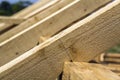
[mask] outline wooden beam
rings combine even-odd
[[[20,11],[12,16],[10,17],[17,18],[22,18],[20,17],[25,18],[25,16],[28,16],[29,13],[29,17],[30,17],[34,15],[40,11],[42,10],[40,8],[47,4],[51,2],[51,0],[42,0],[40,1],[39,1],[24,9]],[[59,1],[58,0],[54,0],[55,3]],[[4,16],[0,16],[0,18],[2,17],[6,17]],[[34,14],[33,15],[33,13],[34,13]],[[31,14],[32,14],[32,15],[31,16]],[[27,17],[27,18],[28,18],[28,17]]]
[[[120,64],[113,64],[110,63],[106,64],[102,64],[105,66],[109,68],[110,70],[115,71],[119,71],[120,73]]]
[[[104,62],[109,63],[119,63],[120,65],[120,58],[104,58]]]
[[[7,32],[2,35],[1,34],[0,40],[3,40],[4,42],[4,38],[8,38],[13,35],[14,34],[15,35],[21,31],[29,27],[34,24],[40,20],[44,19],[45,18],[51,14],[61,9],[62,8],[63,8],[67,5],[72,4],[70,3],[74,2],[74,0],[63,0],[61,1],[53,6],[52,6],[44,11],[35,16],[36,17],[31,18],[18,26],[15,28]],[[23,49],[26,50],[21,52],[21,50],[19,54],[17,54],[17,55],[12,52],[13,54],[10,56],[9,54],[9,58],[6,59],[6,57],[5,60],[5,62],[0,62],[0,67],[3,63],[4,64],[15,58],[19,56],[28,50],[29,49]],[[5,56],[4,55],[7,55],[6,52],[2,52],[6,54],[3,55],[5,57]],[[39,42],[39,37],[38,40],[37,42]],[[0,60],[2,60],[2,56],[1,58]],[[36,42],[35,45],[33,46],[36,46]],[[3,49],[0,49],[0,51],[1,50]],[[44,27],[43,25],[42,27]],[[12,35],[10,35],[11,33]],[[0,52],[1,54],[1,51]],[[10,53],[11,55],[11,52]]]
[[[37,14],[37,13],[39,13],[45,10],[45,9],[47,9],[48,7],[50,7],[60,1],[60,0],[54,0],[54,1],[51,1],[51,0],[46,0],[45,1],[43,0],[31,6],[31,7],[28,8],[27,9],[23,10],[17,14],[11,17],[14,20],[14,23],[7,23],[2,26],[1,26],[2,29],[0,29],[1,32],[0,32],[1,34],[7,31],[6,30],[9,30],[12,29],[15,22],[17,22],[18,23],[18,21],[15,21],[14,19],[21,18],[21,17],[25,19],[27,19]],[[7,22],[5,21],[6,20],[6,18],[4,20],[1,20],[1,22]],[[13,21],[7,20],[8,22],[13,22]],[[36,10],[36,8],[39,8]],[[30,12],[31,10],[32,12]],[[45,5],[43,6],[43,5]],[[31,9],[31,8],[33,8]],[[25,15],[25,14],[27,14]],[[22,15],[24,15],[22,16]],[[46,4],[46,5],[45,4]],[[24,16],[24,17],[23,17]],[[26,17],[25,16],[26,16]],[[12,26],[12,27],[11,26]]]
[[[50,2],[52,1],[50,0],[42,0],[40,1],[39,1],[36,3],[20,11],[12,16],[13,17],[18,18],[22,17],[23,18],[28,18],[36,14],[35,12],[39,13],[37,12],[39,12],[39,8],[40,8],[49,3]],[[59,0],[55,0],[55,2],[57,1]],[[33,15],[33,13],[34,13],[34,14]],[[31,16],[31,14],[32,14],[32,15]]]
[[[67,61],[73,60],[84,61],[88,61],[92,60],[95,56],[106,50],[112,46],[115,45],[120,42],[120,36],[119,38],[120,32],[120,15],[117,14],[120,14],[120,0],[116,0],[111,3],[107,5],[99,10],[95,12],[89,16],[73,25],[72,26],[53,37],[40,44],[22,55],[8,63],[3,66],[0,67],[0,80],[13,80],[11,79],[18,80],[27,80],[31,79],[40,80],[53,80],[57,78],[58,76],[62,71],[64,62]]]
[[[108,64],[101,64],[103,65],[107,67],[107,68],[120,76],[120,64],[106,63]]]
[[[120,54],[118,53],[102,53],[101,55],[97,56],[94,60],[98,62],[99,63],[103,62],[112,63],[110,62],[115,63],[120,63]]]
[[[61,80],[120,80],[120,77],[116,74],[111,71],[102,65],[98,64],[87,63],[83,62],[66,62],[64,66],[64,68],[63,79]]]
[[[10,30],[2,35],[1,34],[0,41],[0,42],[4,41],[9,38],[13,36],[27,28],[28,28],[38,22],[49,16],[62,8],[69,4],[73,2],[75,0],[66,0],[68,1],[64,0],[62,0],[57,3],[44,10],[33,17],[22,23],[15,28],[11,30]]]
[[[25,20],[26,19],[18,18],[6,17],[0,17],[0,22],[4,23],[8,23],[19,24]]]
[[[120,53],[106,53],[104,56],[104,57],[109,58],[120,58]]]
[[[16,25],[17,24],[9,23],[0,23],[0,36],[4,33],[10,30],[11,29],[16,26]],[[15,26],[14,26],[14,25],[15,25]]]
[[[21,55],[25,52],[36,46],[37,44],[43,42],[45,38],[46,39],[47,39],[54,35],[58,32],[65,28],[69,25],[73,23],[75,23],[73,22],[79,19],[81,19],[87,15],[91,13],[100,7],[111,1],[112,0],[96,0],[98,1],[94,0],[74,0],[74,2],[73,2],[56,12],[50,16],[46,18],[32,26],[24,30],[12,37],[5,41],[0,44],[1,48],[0,46],[0,61],[2,60],[2,62],[0,62],[0,66],[1,65],[2,65],[15,58]],[[10,56],[5,56],[8,55]],[[92,5],[93,4],[95,5]]]

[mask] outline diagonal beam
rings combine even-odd
[[[1,22],[5,22],[5,24],[1,26],[0,27],[1,27],[0,30],[0,34],[4,33],[8,31],[14,27],[12,26],[17,23],[17,24],[20,23],[18,24],[23,23],[15,19],[23,17],[21,18],[25,19],[28,19],[43,11],[49,7],[50,7],[55,4],[59,2],[61,0],[53,0],[55,1],[47,0],[43,0],[41,1],[40,1],[35,4],[34,4],[31,6],[21,11],[10,17],[6,17],[7,18],[2,17],[5,18],[0,20]],[[12,18],[13,20],[14,21],[9,20],[9,18]],[[17,27],[17,26],[13,26],[15,27]]]
[[[0,57],[0,65],[2,65],[15,58],[21,55],[25,52],[36,46],[40,40],[38,39],[42,38],[41,40],[41,42],[43,38],[47,39],[54,35],[63,29],[64,29],[69,25],[72,23],[74,23],[76,20],[81,19],[94,11],[107,3],[111,1],[112,0],[96,0],[98,1],[94,0],[74,0],[73,2],[56,12],[48,17],[24,30],[12,37],[8,39],[0,44],[1,48],[0,46],[0,54],[1,52]],[[8,55],[10,56],[5,56]]]
[[[25,20],[26,19],[18,18],[6,17],[0,17],[0,22],[4,23],[8,23],[19,24]]]
[[[116,0],[111,3],[107,5],[99,10],[95,12],[86,18],[78,22],[62,32],[51,38],[47,40],[41,44],[35,47],[29,51],[5,65],[1,67],[0,68],[0,79],[3,80],[13,79],[18,80],[27,80],[31,79],[40,80],[52,80],[56,79],[58,75],[62,72],[63,65],[65,61],[75,60],[80,61],[89,61],[91,60],[97,55],[120,42],[120,36],[119,38],[120,32],[120,9],[120,0]]]

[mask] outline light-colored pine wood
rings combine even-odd
[[[40,11],[42,10],[40,8],[47,4],[51,2],[51,0],[41,0],[28,7],[20,11],[12,16],[13,17],[18,18],[22,17],[27,19],[28,18],[34,15]],[[60,0],[54,0],[55,3],[59,1]],[[33,15],[33,13],[34,13],[34,14]]]
[[[89,16],[73,25],[72,26],[53,37],[49,39],[27,52],[15,59],[1,67],[0,68],[0,79],[3,80],[12,80],[10,79],[19,80],[27,80],[31,79],[40,80],[55,80],[62,71],[64,62],[72,60],[76,60],[76,57],[78,61],[88,61],[92,60],[95,56],[106,50],[112,46],[117,44],[120,40],[120,37],[118,37],[120,34],[120,25],[119,19],[120,15],[120,0],[116,0],[111,3],[107,5],[99,10],[95,12]],[[90,43],[85,43],[88,42]],[[84,53],[83,51],[84,49]],[[78,58],[79,56],[79,60]]]
[[[102,65],[98,64],[87,63],[83,62],[67,62],[64,64],[63,79],[61,80],[120,80],[120,77],[116,74],[111,71]]]
[[[120,53],[106,53],[104,56],[104,57],[109,58],[120,58]]]
[[[53,0],[55,1],[47,0],[42,0],[40,1],[35,4],[34,4],[31,6],[19,12],[12,16],[10,17],[13,18],[20,18],[27,19],[37,14],[38,13],[39,13],[52,5],[53,5],[60,1],[61,0]],[[3,28],[1,29],[0,30],[2,32],[9,28],[10,30],[11,28],[11,26],[15,24],[13,23],[8,23],[4,20],[1,21],[5,23],[5,24],[1,26]]]
[[[113,64],[109,63],[107,64],[102,64],[105,66],[109,68],[110,70],[115,71],[120,71],[120,64]]]
[[[102,54],[97,56],[92,60],[99,63],[100,63],[104,61],[104,59],[105,53],[100,53]]]
[[[97,56],[94,60],[98,62],[99,63],[103,62],[112,63],[110,62],[115,63],[120,63],[120,54],[118,53],[102,53],[101,55]]]
[[[106,58],[105,57],[104,62],[111,63],[119,63],[120,65],[120,58]]]
[[[69,4],[73,2],[75,0],[66,0],[68,1],[64,0],[60,0],[59,2],[51,6],[43,11],[39,13],[33,17],[22,23],[16,27],[14,29],[10,30],[2,35],[1,34],[0,41],[0,42],[4,41],[9,38],[13,36],[27,28],[28,28],[38,22],[49,16],[62,8]]]
[[[105,66],[110,70],[114,72],[120,76],[120,64],[117,64],[113,63],[115,64],[109,63],[105,64],[101,64]]]
[[[97,62],[102,64],[107,67],[112,71],[119,75],[120,77],[119,73],[120,75],[120,54],[118,53],[105,53],[101,54],[101,55],[96,57],[95,61],[97,61]]]
[[[22,31],[23,30],[31,25],[32,25],[40,20],[42,20],[44,18],[57,11],[61,9],[59,8],[62,8],[66,6],[67,5],[68,5],[74,1],[75,0],[68,0],[70,1],[66,0],[63,0],[53,6],[42,12],[37,15],[29,20],[28,20],[25,22],[21,24],[14,29],[10,31],[5,33],[5,35],[3,35],[0,37],[1,39],[5,38],[6,35],[7,37],[12,33],[16,35],[18,32],[18,31]],[[18,54],[17,55],[12,52],[8,53],[7,55],[5,51],[3,53],[5,54],[3,55],[5,58],[4,57],[3,59],[6,59],[5,60],[5,63],[4,61],[0,62],[0,65],[1,63],[1,66],[4,62],[4,65],[7,61],[8,62],[13,59],[19,56],[20,55],[21,55],[21,50],[19,50],[20,52],[20,54]],[[24,49],[25,51],[22,51],[22,53],[23,53],[28,50],[27,48],[26,50]],[[3,60],[2,59],[2,56],[1,54],[1,57],[0,61]],[[39,42],[39,36],[38,38],[38,42]],[[37,42],[36,42],[35,47],[37,43]],[[21,43],[22,42],[18,43],[21,44]],[[27,46],[23,47],[25,48]],[[3,52],[0,51],[0,52],[1,53]],[[10,57],[8,58],[6,58],[6,57]],[[22,49],[22,44],[21,47]],[[10,56],[5,56],[8,55]],[[44,27],[43,25],[42,27]],[[39,33],[38,35],[40,35]],[[12,53],[12,56],[11,54]]]
[[[6,17],[0,17],[0,22],[4,23],[4,22],[8,23],[19,24],[25,20],[26,19],[18,18]]]
[[[7,23],[0,23],[0,36],[5,32],[14,27],[10,27],[17,24],[9,23],[5,24]]]
[[[5,41],[0,44],[1,48],[0,49],[0,61],[3,61],[1,62],[0,63],[0,65],[2,65],[11,60],[17,57],[30,49],[34,47],[39,43],[40,43],[49,38],[53,35],[65,28],[70,24],[79,19],[83,19],[81,18],[91,13],[95,10],[109,2],[111,0],[96,0],[98,1],[94,0],[73,0],[75,1],[71,3],[65,7],[56,12],[50,16],[46,18],[34,25],[26,29],[12,37]],[[5,55],[10,55],[8,56]]]

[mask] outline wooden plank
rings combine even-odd
[[[58,76],[62,71],[64,62],[66,61],[75,60],[79,58],[79,61],[88,61],[92,60],[95,56],[106,50],[112,46],[116,44],[120,41],[120,37],[118,37],[120,34],[120,17],[119,13],[120,15],[120,0],[116,0],[111,3],[100,9],[84,19],[78,22],[74,25],[65,30],[53,37],[40,44],[29,51],[1,67],[0,68],[0,80],[13,80],[11,79],[18,80],[27,80],[31,79],[40,80],[53,80],[57,78]],[[89,42],[90,39],[91,41],[89,44],[85,42]],[[77,43],[80,46],[76,46]],[[78,52],[80,50],[81,52]],[[85,51],[83,52],[82,52],[83,50]],[[88,38],[89,35],[89,40]],[[91,46],[92,44],[92,48]]]
[[[120,73],[117,74],[120,76]]]
[[[104,62],[109,63],[119,63],[120,65],[120,58],[104,58]]]
[[[105,53],[101,53],[101,54],[97,56],[92,60],[98,63],[100,63],[104,62],[104,57]]]
[[[25,30],[17,34],[9,39],[5,41],[0,44],[1,48],[0,46],[0,61],[3,61],[1,62],[0,63],[0,65],[2,65],[11,60],[19,56],[30,49],[34,47],[39,43],[43,41],[45,39],[51,38],[50,37],[63,29],[73,22],[84,17],[85,16],[89,14],[100,7],[101,6],[102,6],[110,1],[111,0],[96,0],[98,1],[94,0],[73,0],[75,1],[71,3],[67,6],[61,9],[50,16],[41,21]],[[96,4],[94,5],[91,4]],[[5,55],[10,55],[8,56]],[[85,10],[86,9],[88,10]]]
[[[64,66],[64,68],[63,79],[61,80],[120,80],[120,77],[116,74],[111,71],[102,65],[98,64],[87,63],[83,62],[66,62]]]
[[[0,23],[0,36],[4,33],[16,26],[16,24],[10,23]]]
[[[106,64],[101,64],[103,65],[107,67],[107,68],[120,76],[119,73],[120,75],[120,64],[113,64],[110,63]]]
[[[39,2],[35,4],[30,7],[26,8],[28,9],[23,10],[10,18],[18,19],[16,18],[21,18],[21,17],[25,19],[27,19],[37,14],[38,13],[39,13],[51,6],[55,4],[61,0],[53,0],[55,1],[47,0],[41,0],[43,1],[39,1]],[[19,23],[18,22],[14,20],[14,23],[7,23],[6,21],[6,24],[2,26],[1,25],[2,29],[0,29],[1,32],[0,33],[1,33],[7,30],[8,28],[8,30],[14,28],[10,26],[14,25],[15,22]],[[4,20],[1,20],[1,22],[3,22],[7,19]],[[12,22],[11,20],[10,22]],[[46,5],[45,6],[45,4],[46,4]],[[44,5],[44,6],[43,7],[43,5]],[[38,8],[38,9],[37,10],[37,8]],[[30,12],[31,11],[33,12]],[[7,20],[7,21],[8,21],[9,20]]]
[[[49,3],[50,2],[52,1],[50,0],[41,0],[36,3],[20,11],[12,16],[13,17],[18,18],[23,17],[21,18],[26,18],[26,19],[36,14],[36,13],[35,12],[39,13],[37,12],[39,12],[39,8],[40,8]],[[57,1],[59,0],[55,0],[55,2]],[[35,14],[33,14],[34,12]],[[38,11],[36,11],[36,10],[37,10]],[[32,14],[32,15],[31,16],[31,14]]]
[[[0,17],[0,22],[4,23],[8,23],[19,24],[25,20],[26,19],[18,18],[6,17]]]
[[[68,0],[70,1],[66,0],[63,0],[61,1],[50,8],[49,8],[46,10],[40,13],[34,17],[29,20],[28,20],[25,22],[21,24],[14,29],[9,31],[10,32],[5,33],[5,35],[1,35],[0,39],[1,38],[0,40],[4,38],[2,37],[5,37],[6,34],[7,38],[10,34],[11,33],[17,34],[18,32],[16,31],[21,31],[26,28],[30,26],[31,25],[32,25],[42,19],[57,11],[61,9],[59,8],[62,8],[69,4],[73,2],[75,0]],[[9,53],[10,55],[11,53],[12,52],[8,53],[9,57],[9,58],[6,59],[7,58],[3,58],[5,59],[5,62],[3,61],[1,62],[0,63],[1,65],[6,63],[7,62],[8,62],[13,59],[17,57],[23,53],[29,49],[26,50],[21,52],[20,50],[20,53],[16,55],[17,54],[12,54],[10,57]],[[1,56],[0,62],[1,61],[2,59],[2,55]],[[0,48],[0,52],[1,54],[1,49]],[[4,53],[7,55],[5,51]],[[43,25],[42,27],[44,27]],[[6,57],[4,55],[3,56]],[[38,41],[39,43],[39,40]]]
[[[98,62],[99,63],[104,62],[111,63],[109,62],[115,63],[119,63],[120,61],[120,54],[118,53],[102,53],[101,55],[97,56],[94,60]]]
[[[65,1],[67,0],[63,0],[61,1],[60,1],[57,3],[51,6],[38,14],[24,22],[25,23],[22,23],[15,28],[11,30],[10,30],[2,35],[1,34],[0,41],[0,42],[4,41],[9,38],[13,36],[27,28],[28,28],[38,22],[49,16],[62,8],[69,4],[73,2],[75,0],[71,0],[67,1],[69,0]]]
[[[107,64],[102,64],[105,66],[109,68],[110,70],[115,71],[120,71],[120,64],[113,64],[109,63]]]
[[[20,11],[12,16],[11,17],[17,18],[21,18],[22,17],[23,18],[28,18],[34,15],[40,11],[42,10],[40,8],[44,6],[50,2],[53,2],[50,0],[41,0],[39,1],[24,9]],[[59,0],[54,0],[54,2],[57,2]],[[0,17],[4,17],[5,16],[0,16]],[[34,13],[34,14],[33,15],[33,13]],[[32,14],[32,15],[31,16],[31,14]],[[26,16],[27,16],[28,17],[26,17]]]
[[[104,57],[109,58],[120,58],[120,53],[106,53],[104,56]]]

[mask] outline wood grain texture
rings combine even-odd
[[[103,65],[107,67],[107,68],[115,73],[120,76],[120,64],[114,64],[116,63],[112,64],[114,63],[109,63],[105,64],[101,64]]]
[[[35,47],[34,48],[15,59],[1,67],[0,68],[0,79],[3,80],[13,80],[11,79],[18,80],[30,80],[28,79],[37,80],[55,80],[62,71],[64,62],[66,61],[75,60],[77,59],[79,61],[88,61],[92,60],[95,56],[106,50],[112,46],[116,44],[120,41],[120,36],[119,38],[120,32],[120,21],[120,15],[117,14],[120,14],[120,0],[116,0],[111,3],[107,5],[99,10],[95,12],[89,16],[73,25],[55,36],[49,39]],[[81,51],[85,50],[84,51],[83,53],[77,52],[79,51],[83,52]],[[90,40],[90,44],[85,42],[89,42]],[[76,46],[77,43],[80,46]],[[112,28],[115,27],[114,29]],[[78,58],[79,56],[79,60]]]
[[[1,23],[0,28],[0,36],[6,32],[13,28],[17,25],[19,24],[7,23]]]
[[[11,16],[11,18],[17,19],[15,18],[21,18],[22,17],[24,19],[28,19],[34,16],[38,13],[39,13],[43,11],[49,7],[55,4],[61,0],[53,0],[55,1],[47,0],[43,0],[41,1],[37,2],[39,3],[34,4],[31,6],[21,11],[15,15]],[[6,22],[4,25],[2,25],[0,29],[1,33],[4,33],[11,29],[12,29],[14,28],[10,26],[13,26],[15,22],[18,22],[16,21],[13,23],[7,23],[7,21]],[[4,22],[6,20],[1,20],[1,22]],[[9,21],[8,19],[9,22],[11,22],[13,21]],[[31,11],[32,11],[32,12],[31,13]],[[18,17],[18,16],[19,16],[20,17]],[[16,27],[17,27],[17,26],[16,25]],[[1,30],[1,28],[2,28],[2,29]]]
[[[120,80],[120,77],[116,74],[111,71],[102,65],[98,64],[87,63],[83,62],[66,62],[64,66],[64,68],[63,79],[61,80]]]
[[[119,63],[120,65],[120,54],[114,53],[108,53],[104,55],[104,61],[102,62],[113,63]]]
[[[21,18],[22,17],[22,18],[26,18],[26,16],[28,16],[29,15],[30,18],[30,14],[34,13],[37,14],[35,12],[39,11],[39,8],[47,4],[52,1],[51,0],[42,0],[37,2],[37,3],[35,3],[32,5],[18,12],[19,12],[13,15],[11,17],[13,17],[13,18]],[[4,16],[0,16],[0,17],[4,17]],[[31,15],[32,17],[33,15]],[[57,1],[55,0],[55,1]],[[38,10],[36,11],[36,10]],[[27,18],[28,18],[28,17]]]
[[[119,63],[120,65],[120,58],[106,58],[105,57],[104,62],[109,63]]]
[[[8,23],[19,24],[25,20],[26,19],[18,18],[6,17],[0,17],[0,22],[4,23]]]
[[[33,17],[22,23],[15,28],[11,30],[10,30],[2,35],[1,34],[0,41],[1,42],[2,42],[17,34],[25,29],[26,29],[38,22],[49,16],[62,8],[69,4],[73,2],[75,0],[68,0],[70,1],[66,0],[68,1],[64,0],[60,0],[59,2],[51,6],[48,6],[50,7],[46,9],[37,14]]]
[[[106,58],[120,58],[120,53],[107,53],[103,56]]]
[[[0,25],[1,23],[0,28],[0,35],[10,29],[13,28],[13,25],[16,25],[21,23],[26,20],[21,18],[5,17],[0,17],[0,23],[1,21]]]
[[[99,63],[120,63],[120,54],[118,53],[102,53],[101,55],[97,56],[94,60]]]
[[[39,1],[36,3],[18,12],[19,12],[13,15],[12,17],[19,18],[22,17],[22,18],[28,18],[34,15],[31,15],[33,13],[37,14],[35,12],[37,12],[38,11],[39,12],[38,10],[39,10],[39,8],[49,3],[49,2],[51,2],[51,0],[41,0],[41,1]],[[56,1],[56,0],[55,1]],[[57,0],[58,1],[58,0]],[[37,10],[37,11],[36,10]]]
[[[0,46],[0,61],[3,61],[1,62],[0,63],[0,65],[2,65],[11,60],[17,57],[27,51],[36,46],[37,44],[43,41],[42,39],[45,38],[45,40],[49,38],[53,35],[60,31],[66,27],[73,22],[79,19],[81,19],[85,16],[91,13],[95,10],[109,2],[111,0],[96,0],[98,1],[94,0],[73,0],[75,1],[71,3],[65,7],[56,12],[50,16],[41,21],[19,33],[9,39],[5,41],[0,44],[1,48]],[[8,56],[5,55],[10,55]],[[41,41],[39,40],[41,39]],[[16,55],[17,54],[19,55]]]
[[[70,1],[66,0],[61,0],[61,1],[50,8],[49,8],[46,10],[40,13],[34,17],[29,20],[28,20],[20,25],[18,26],[14,29],[8,32],[7,34],[3,35],[1,37],[2,40],[4,36],[5,39],[5,36],[6,35],[8,37],[11,33],[12,31],[13,34],[17,34],[19,32],[17,31],[22,31],[23,30],[31,25],[32,25],[39,21],[40,20],[42,20],[44,18],[57,11],[61,8],[62,8],[69,4],[73,2],[75,0],[68,0]],[[18,53],[17,55],[15,54],[10,54],[14,52],[11,52],[7,54],[9,55],[7,59],[2,57],[1,55],[1,59],[0,61],[2,60],[2,58],[7,60],[4,61],[6,62],[4,63],[5,62],[1,62],[0,63],[0,64],[4,64],[2,63],[6,64],[5,63],[17,57],[22,54],[21,53],[23,53],[29,49],[25,49],[27,50],[24,49],[25,50],[21,52],[21,50],[18,50],[16,51],[19,52],[20,51],[19,55]],[[38,36],[38,40],[37,42],[34,42],[34,46],[36,46],[36,45],[39,41],[40,36],[39,38]],[[4,50],[5,55],[7,55],[5,51]],[[20,43],[17,44],[21,44],[21,41]],[[38,34],[39,37],[40,34]],[[22,45],[21,45],[21,49],[22,47]],[[26,48],[26,47],[27,46],[23,47]],[[15,49],[14,47],[13,51]],[[28,46],[29,48],[29,43]],[[20,45],[16,45],[19,46],[20,46]],[[5,57],[4,54],[3,56]],[[42,27],[44,27],[43,25]],[[1,54],[1,50],[0,52]]]

